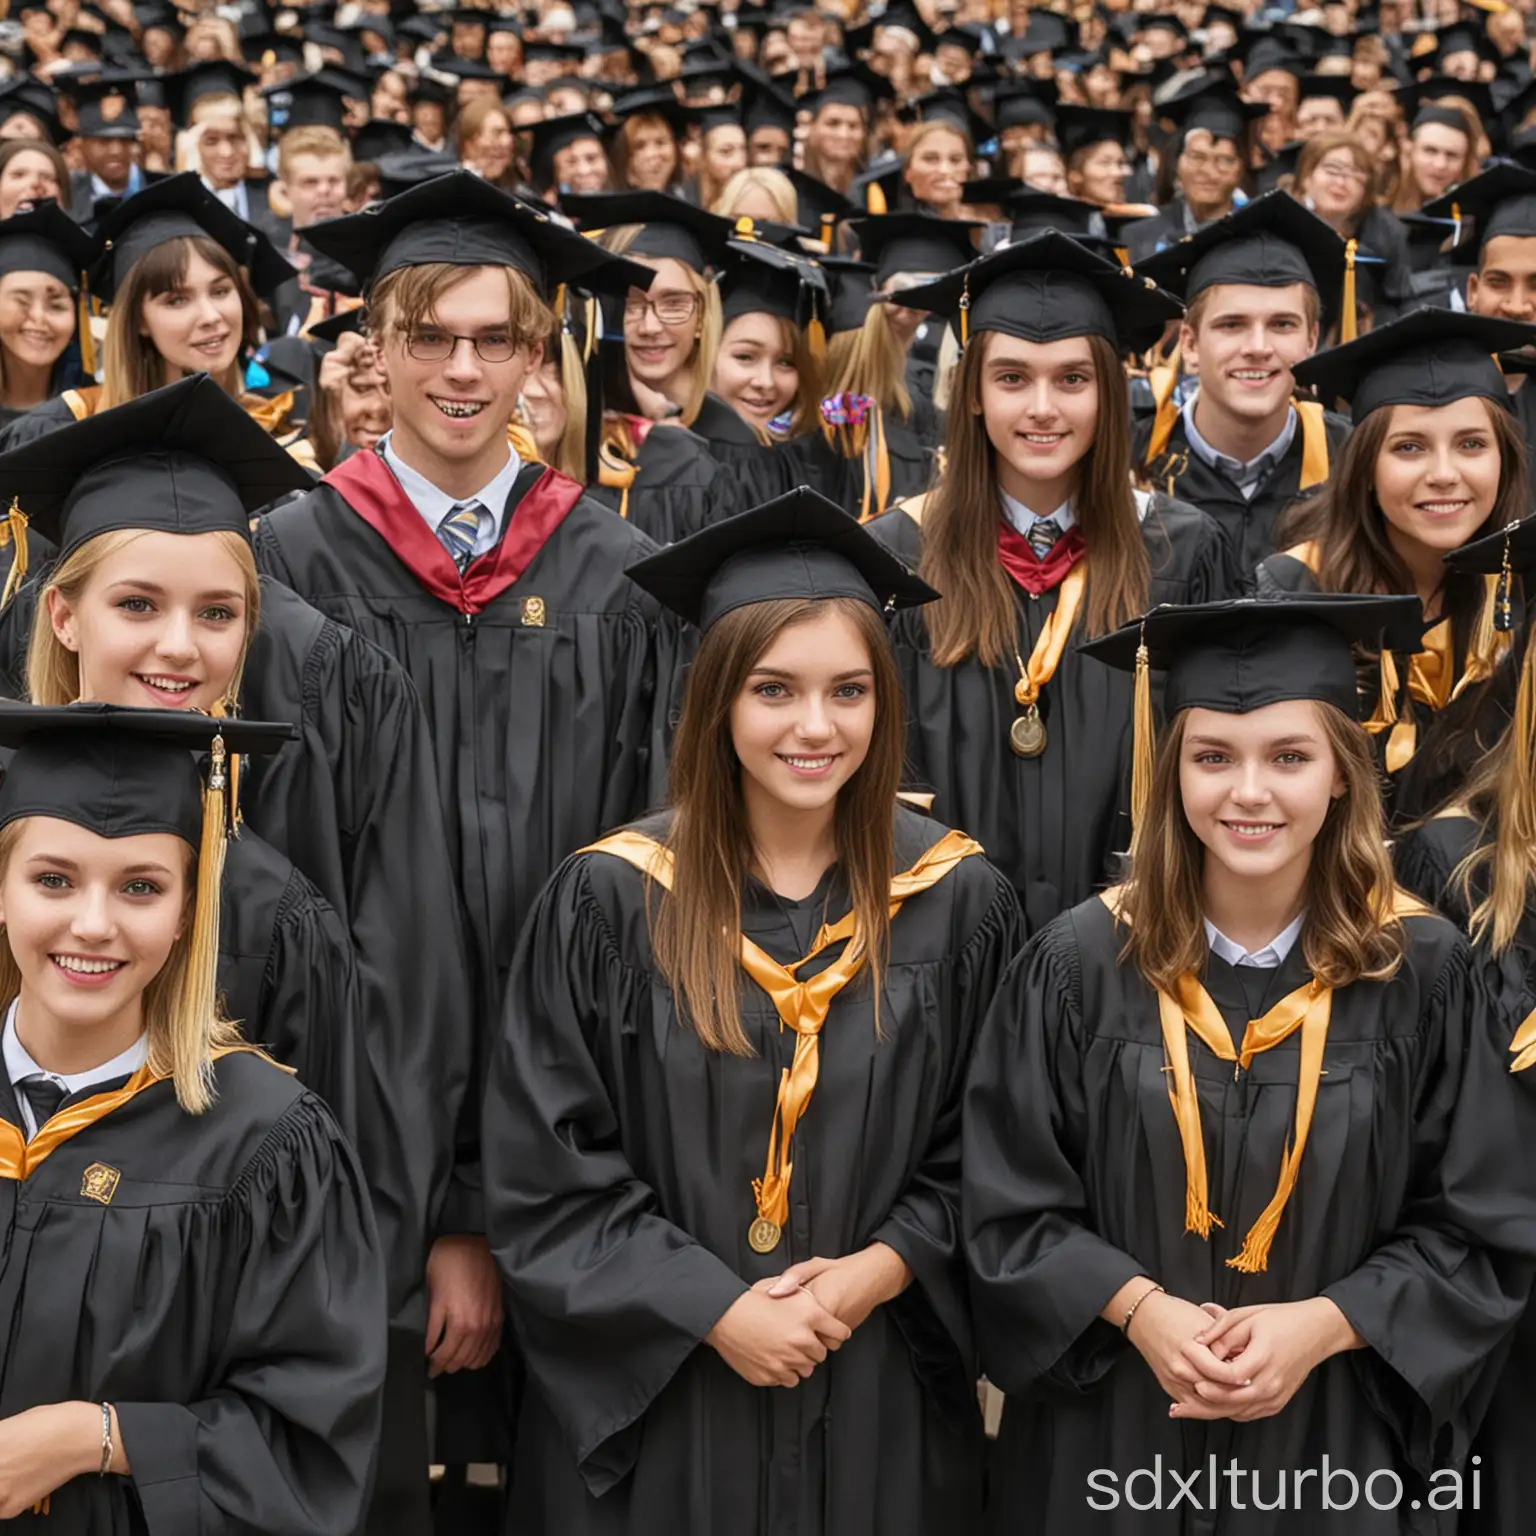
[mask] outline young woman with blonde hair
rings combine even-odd
[[[991,1493],[1000,1532],[1023,1497],[1049,1527],[1080,1520],[1084,1492],[1108,1536],[1145,1530],[1140,1467],[1200,1488],[1202,1509],[1270,1533],[1313,1531],[1347,1481],[1376,1493],[1358,1529],[1406,1535],[1445,1465],[1461,1467],[1484,1404],[1485,1373],[1524,1309],[1527,1269],[1488,1216],[1519,1205],[1518,1119],[1487,1094],[1501,1054],[1472,985],[1467,944],[1453,926],[1394,886],[1371,746],[1362,728],[1353,647],[1409,644],[1419,625],[1417,599],[1334,596],[1159,607],[1087,649],[1126,675],[1164,668],[1168,724],[1153,752],[1148,710],[1137,729],[1147,771],[1127,884],[1072,908],[1040,934],[995,997],[973,1062],[965,1109],[963,1226],[982,1369],[1006,1394]]]
[[[1119,353],[1147,346],[1180,311],[1175,299],[1051,230],[901,295],[901,302],[932,311],[957,327],[964,347],[949,407],[943,474],[922,502],[894,508],[870,527],[945,596],[920,613],[901,617],[892,632],[912,714],[908,754],[916,787],[934,793],[934,812],[970,829],[1019,891],[1032,926],[1040,926],[1099,886],[1130,835],[1124,812],[1130,784],[1129,684],[1078,650],[1078,640],[1105,632],[1155,601],[1225,596],[1236,587],[1228,545],[1212,519],[1182,503],[1132,490],[1129,413]]]
[[[702,632],[670,760],[670,807],[570,857],[540,894],[518,951],[488,1083],[484,1132],[490,1238],[520,1321],[530,1378],[512,1476],[533,1525],[577,1536],[650,1532],[659,1508],[680,1536],[798,1527],[861,1536],[922,1536],[975,1530],[981,1496],[981,1439],[956,1238],[958,1099],[973,1028],[1022,935],[1014,894],[973,842],[897,804],[904,736],[900,688],[882,616],[933,594],[833,504],[805,489],[723,522],[632,567],[632,578]]]
[[[791,225],[798,221],[798,205],[794,185],[783,173],[770,167],[749,166],[731,175],[709,208],[711,212],[729,219],[748,217],[759,223],[768,222]]]

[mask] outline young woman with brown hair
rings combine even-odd
[[[631,568],[634,579],[702,631],[671,758],[671,807],[576,854],[545,888],[523,933],[490,1074],[483,1131],[490,1238],[518,1317],[530,1375],[512,1481],[532,1526],[573,1536],[641,1536],[664,1523],[681,1536],[764,1535],[791,1527],[850,1536],[950,1536],[973,1531],[980,1510],[981,1441],[956,1236],[958,1101],[972,1032],[1021,936],[1015,895],[972,841],[896,804],[905,739],[900,687],[881,615],[934,595],[832,503],[805,488],[713,527]]]
[[[1023,1501],[1046,1528],[1083,1528],[1083,1497],[1109,1536],[1146,1530],[1146,1477],[1176,1476],[1213,1520],[1273,1536],[1317,1530],[1348,1477],[1377,1513],[1351,1516],[1351,1529],[1407,1534],[1440,1466],[1461,1467],[1482,1406],[1480,1377],[1524,1307],[1527,1272],[1481,1244],[1484,1205],[1519,1201],[1512,1119],[1482,1135],[1471,1125],[1498,1053],[1470,980],[1468,946],[1451,924],[1394,887],[1371,747],[1361,725],[1352,643],[1403,644],[1419,627],[1417,599],[1330,596],[1159,608],[1089,648],[1126,673],[1165,667],[1169,725],[1155,751],[1142,732],[1149,787],[1137,825],[1129,883],[1062,914],[1021,957],[994,1001],[973,1061],[965,1108],[963,1225],[982,1368],[1008,1394],[994,1464],[992,1531],[1013,1531]]]
[[[1156,600],[1203,600],[1235,590],[1229,547],[1214,522],[1188,505],[1132,490],[1128,405],[1119,353],[1148,346],[1179,309],[1169,296],[1054,231],[1040,234],[900,297],[961,324],[962,355],[950,405],[943,475],[922,502],[895,508],[870,527],[945,596],[923,612],[902,617],[892,631],[912,713],[908,754],[918,786],[935,794],[935,812],[967,828],[1014,883],[1035,926],[1092,893],[1129,837],[1123,813],[1129,782],[1129,684],[1078,652],[1077,640],[1109,630]]]
[[[1276,529],[1280,551],[1258,565],[1254,585],[1259,594],[1288,591],[1418,595],[1430,626],[1414,653],[1381,657],[1377,705],[1369,722],[1393,785],[1391,811],[1398,823],[1422,814],[1451,795],[1468,765],[1459,723],[1507,643],[1495,632],[1491,582],[1446,567],[1444,556],[1465,542],[1516,520],[1527,505],[1528,483],[1524,442],[1510,410],[1507,385],[1490,353],[1530,343],[1533,327],[1481,316],[1426,309],[1294,366],[1297,383],[1316,387],[1326,405],[1341,396],[1353,402],[1354,431],[1337,456],[1330,482],[1315,499],[1295,503]]]

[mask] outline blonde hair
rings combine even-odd
[[[1302,950],[1317,981],[1335,989],[1359,980],[1386,980],[1396,972],[1404,956],[1404,935],[1389,901],[1394,888],[1377,770],[1370,742],[1362,726],[1333,705],[1317,702],[1318,721],[1346,790],[1330,805],[1313,847],[1305,884]],[[1132,840],[1132,873],[1118,908],[1128,931],[1121,959],[1133,961],[1150,986],[1172,994],[1183,974],[1201,974],[1206,958],[1202,873],[1208,853],[1184,815],[1180,761],[1189,711],[1177,714],[1159,743],[1148,803]]]
[[[821,368],[812,352],[804,329],[781,316],[768,314],[764,316],[777,326],[780,351],[790,358],[797,375],[796,390],[790,410],[791,418],[788,436],[797,437],[815,428],[820,421],[821,383]],[[765,444],[772,445],[776,439],[757,428],[757,435]],[[722,334],[722,348],[730,327],[734,320],[726,325]],[[762,312],[750,311],[736,319]]]
[[[293,161],[301,155],[319,158],[345,158],[349,166],[352,162],[351,149],[339,132],[325,125],[307,125],[287,131],[279,138],[277,159],[279,179],[290,180],[294,171]]]
[[[26,672],[28,696],[33,704],[56,707],[77,702],[81,696],[80,656],[64,645],[54,630],[47,595],[56,590],[69,605],[76,606],[103,563],[141,537],[146,530],[123,529],[105,532],[83,543],[56,565],[38,598],[27,656]],[[215,534],[223,548],[240,566],[246,602],[245,644],[226,694],[226,708],[232,711],[238,698],[246,655],[260,616],[261,588],[250,544],[241,534],[224,529]]]
[[[680,263],[688,283],[700,300],[700,322],[694,346],[686,365],[689,370],[690,385],[687,399],[681,403],[681,424],[691,426],[700,412],[710,388],[724,327],[718,286],[685,263]],[[616,254],[627,254],[644,226],[638,225],[621,225],[603,231],[598,243],[605,249]],[[651,259],[637,253],[632,259],[649,266]]]
[[[755,189],[763,193],[773,204],[775,221],[791,225],[798,223],[798,200],[793,184],[784,173],[774,168],[749,166],[733,173],[724,184],[710,211],[725,217],[736,217],[736,203],[746,191]]]
[[[871,302],[861,327],[836,333],[829,339],[825,369],[825,393],[830,396],[851,393],[872,398],[883,411],[894,412],[903,422],[911,417],[912,401],[905,381],[907,353],[890,323],[886,305]]]
[[[405,334],[434,316],[436,303],[450,291],[469,280],[480,268],[441,263],[428,263],[395,269],[379,279],[368,294],[368,321],[370,334],[382,339],[387,331]],[[510,329],[517,348],[529,348],[544,340],[554,327],[554,315],[524,273],[509,267],[500,269],[506,276],[510,308]]]
[[[184,924],[159,972],[152,978],[141,995],[150,1071],[172,1079],[178,1101],[184,1111],[193,1115],[204,1113],[215,1100],[212,1065],[215,1054],[241,1044],[238,1027],[224,1017],[217,998],[210,1007],[193,963],[198,854],[189,847],[186,862],[187,891]],[[21,995],[22,974],[8,940],[0,946],[0,1008],[7,1008]],[[0,880],[4,879],[28,818],[21,818],[0,829]]]

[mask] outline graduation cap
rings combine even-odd
[[[292,65],[302,70],[305,62],[303,39],[290,34],[273,31],[262,31],[241,36],[241,53],[249,65],[265,68],[280,65]]]
[[[1484,125],[1492,125],[1496,117],[1492,96],[1487,85],[1479,81],[1462,81],[1440,75],[1411,85],[1398,87],[1393,92],[1411,132],[1422,126],[1436,124],[1466,132],[1467,126],[1463,116],[1453,107],[1442,104],[1445,98],[1455,97],[1467,102]]]
[[[769,502],[709,526],[627,568],[628,577],[663,605],[705,633],[723,615],[750,604],[787,599],[819,600],[849,598],[864,602],[881,615],[936,600],[940,595],[910,571],[839,505],[803,485]]]
[[[363,334],[366,329],[366,309],[362,306],[356,306],[336,313],[309,326],[304,334],[314,340],[326,345],[335,346],[343,335],[349,333]]]
[[[942,31],[933,34],[933,51],[946,47],[952,47],[963,50],[972,60],[986,50],[986,38],[981,28],[973,23],[961,22],[949,26]]]
[[[1488,40],[1484,23],[1466,17],[1440,29],[1436,35],[1434,49],[1415,57],[1415,64],[1429,63],[1442,72],[1447,59],[1457,54],[1471,52],[1479,60],[1497,64],[1502,62],[1502,55]]]
[[[266,298],[294,276],[294,270],[262,230],[240,218],[205,187],[197,173],[190,171],[156,181],[118,203],[97,225],[104,249],[91,274],[92,292],[110,302],[132,267],[145,253],[173,239],[184,237],[210,237],[247,271],[254,292]]]
[[[1313,73],[1300,78],[1299,103],[1309,100],[1325,98],[1336,101],[1346,118],[1358,93],[1349,75],[1324,75]]]
[[[1422,211],[1426,217],[1450,221],[1452,232],[1459,234],[1458,226],[1464,218],[1476,220],[1475,250],[1480,252],[1487,240],[1500,236],[1536,237],[1536,171],[1510,161],[1498,161],[1482,172],[1460,183],[1450,192],[1425,204]]]
[[[453,76],[457,81],[472,80],[505,81],[506,77],[480,59],[469,59],[446,53],[433,56],[431,66],[435,71]]]
[[[1277,71],[1291,74],[1299,78],[1307,72],[1307,64],[1283,37],[1260,30],[1250,29],[1240,33],[1238,45],[1227,51],[1226,62],[1236,61],[1242,65],[1242,76],[1245,83],[1250,83],[1262,74]]]
[[[406,153],[385,155],[372,163],[379,174],[381,197],[390,199],[443,177],[459,173],[462,169],[456,155],[447,151],[438,152],[414,149]],[[304,233],[307,240],[309,231]]]
[[[1098,144],[1108,142],[1128,148],[1132,140],[1133,113],[1125,111],[1070,105],[1060,105],[1056,111],[1056,132],[1063,156],[1069,156]]]
[[[895,91],[888,80],[862,63],[858,62],[827,69],[822,89],[807,94],[800,102],[801,107],[815,115],[827,106],[844,105],[856,108],[867,116],[871,115],[875,102],[892,99]]]
[[[348,98],[367,101],[370,94],[365,88],[360,95],[352,78],[343,72],[328,66],[316,72],[264,88],[259,93],[267,103],[269,121],[274,131],[281,133],[300,127],[323,126],[343,132],[345,121],[345,102]]]
[[[832,229],[839,222],[858,217],[862,210],[855,202],[806,172],[787,164],[777,167],[790,181],[795,191],[797,202],[797,217],[800,223],[817,230],[822,239],[830,243]]]
[[[391,119],[372,118],[356,131],[352,143],[352,154],[356,161],[377,162],[380,158],[393,154],[409,154],[415,144],[410,126]]]
[[[667,123],[675,136],[682,136],[693,117],[692,110],[682,103],[669,83],[639,87],[615,97],[609,110],[611,116],[621,123],[628,119],[643,116],[653,116],[661,118]]]
[[[452,100],[452,87],[424,72],[408,87],[406,98],[408,105],[414,105],[419,102],[431,102],[447,108]]]
[[[524,65],[531,63],[556,63],[564,65],[579,65],[586,57],[586,47],[582,44],[549,40],[527,41],[524,48]]]
[[[141,130],[133,102],[123,91],[122,86],[97,82],[80,84],[77,94],[77,134],[83,138],[108,139],[136,139]]]
[[[748,136],[764,128],[777,128],[792,138],[796,124],[797,109],[794,100],[772,83],[768,77],[739,64],[744,80],[740,103],[742,126]]]
[[[198,101],[208,98],[232,96],[240,103],[246,86],[255,84],[257,77],[251,72],[221,59],[198,62],[175,74],[161,77],[166,93],[166,101],[177,124],[184,127],[190,124],[192,110]]]
[[[569,194],[562,198],[562,210],[581,228],[592,231],[630,225],[641,226],[627,252],[634,256],[675,259],[699,274],[722,263],[726,244],[736,232],[735,221],[712,214],[683,199],[651,190],[615,193]]]
[[[459,170],[424,183],[361,212],[325,221],[305,229],[305,238],[313,247],[350,270],[367,290],[381,278],[404,267],[431,264],[511,267],[523,273],[547,302],[562,282],[606,292],[626,293],[630,287],[647,288],[652,277],[648,269],[615,256],[469,171]]]
[[[911,0],[896,0],[896,3],[887,5],[879,17],[869,24],[868,29],[872,34],[876,31],[900,31],[907,34],[913,53],[933,53],[939,37],[928,26]]]
[[[941,218],[925,212],[904,212],[868,216],[852,221],[861,259],[875,264],[879,286],[898,273],[947,273],[976,259],[975,233],[985,227],[980,221]]]
[[[1214,75],[1200,81],[1153,107],[1154,115],[1172,122],[1185,135],[1200,129],[1210,132],[1215,139],[1239,141],[1248,125],[1268,115],[1267,103],[1242,101],[1232,80],[1224,75]]]
[[[431,47],[448,29],[447,21],[440,12],[426,13],[416,11],[396,27],[397,36]]]
[[[1016,126],[1038,125],[1050,127],[1056,123],[1058,92],[1054,80],[1005,80],[990,94],[994,126],[997,131]]]
[[[1319,353],[1292,366],[1297,384],[1314,387],[1325,404],[1339,397],[1350,401],[1356,426],[1377,409],[1398,403],[1437,408],[1464,398],[1485,398],[1510,408],[1507,382],[1491,354],[1536,343],[1536,326],[1442,309],[1421,309],[1343,345]]]
[[[51,200],[37,202],[30,210],[22,210],[0,221],[0,278],[12,272],[41,272],[57,279],[73,293],[79,293],[83,274],[97,258],[100,248],[99,241]]]
[[[607,130],[601,119],[588,110],[539,120],[531,126],[530,168],[537,191],[544,191],[554,183],[554,157],[562,150],[589,138],[601,144],[606,142]]]
[[[874,264],[850,258],[829,256],[818,259],[827,279],[831,296],[826,318],[826,332],[830,336],[862,328],[871,305],[875,301]]]
[[[760,313],[780,318],[807,332],[813,354],[824,350],[826,312],[830,304],[830,287],[825,273],[815,260],[756,238],[735,238],[728,242],[722,277],[722,320],[727,324],[743,315]]]
[[[1114,250],[1098,205],[1086,201],[1041,191],[1020,181],[996,199],[996,205],[1011,220],[1010,241],[1017,242],[1043,231],[1053,229],[1067,235],[1102,256],[1112,257]]]
[[[971,107],[964,91],[951,87],[945,87],[909,101],[898,110],[898,120],[911,125],[940,121],[955,126],[975,145],[989,139],[993,132],[991,124]]]
[[[21,75],[0,83],[0,125],[22,113],[36,120],[48,138],[56,145],[62,142],[67,136],[59,120],[57,111],[58,97],[56,91],[29,75]]]
[[[1285,191],[1271,191],[1136,264],[1136,271],[1188,304],[1207,289],[1223,283],[1275,288],[1304,283],[1318,294],[1325,314],[1335,313],[1342,299],[1346,311],[1352,307],[1346,294],[1346,244],[1334,229]]]
[[[1108,261],[1062,233],[1050,229],[998,250],[927,284],[900,292],[898,301],[907,307],[940,314],[957,323],[962,347],[973,333],[994,331],[1034,343],[1047,343],[1080,336],[1101,336],[1123,352],[1146,350],[1183,311],[1179,303],[1150,280]]]

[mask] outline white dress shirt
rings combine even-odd
[[[1077,519],[1070,499],[1047,515],[1038,514],[998,487],[1004,514],[1012,526],[1027,540],[1031,530],[1037,522],[1054,521],[1063,535],[1076,525]],[[1144,521],[1151,504],[1152,497],[1150,492],[1134,489],[1133,494],[1139,520]]]
[[[3,1032],[3,1056],[5,1069],[13,1090],[24,1079],[41,1075],[64,1089],[66,1096],[78,1093],[97,1084],[132,1075],[146,1063],[148,1051],[147,1035],[141,1034],[132,1046],[109,1061],[80,1073],[63,1075],[46,1071],[36,1063],[19,1040],[15,1023],[18,1001],[13,1001],[6,1015]],[[15,1095],[23,1120],[23,1127],[28,1141],[37,1134],[38,1127],[30,1105],[23,1094],[16,1090]]]
[[[1204,462],[1230,479],[1246,500],[1251,500],[1291,447],[1298,426],[1298,415],[1293,406],[1288,413],[1286,423],[1277,438],[1251,460],[1239,461],[1215,448],[1199,432],[1195,424],[1195,407],[1199,391],[1184,404],[1182,416],[1186,438],[1192,451]]]
[[[476,558],[494,548],[500,538],[502,520],[513,484],[522,467],[519,456],[509,448],[507,463],[488,484],[468,498],[457,498],[440,489],[398,457],[392,446],[392,433],[386,433],[379,446],[383,458],[406,494],[435,535],[450,512],[463,502],[478,503],[489,516],[481,518],[473,553]]]
[[[1299,916],[1266,945],[1253,952],[1247,951],[1205,919],[1205,929],[1209,950],[1216,956],[1232,966],[1244,966],[1262,969],[1275,969],[1282,965],[1299,938],[1304,920],[1304,914]]]

